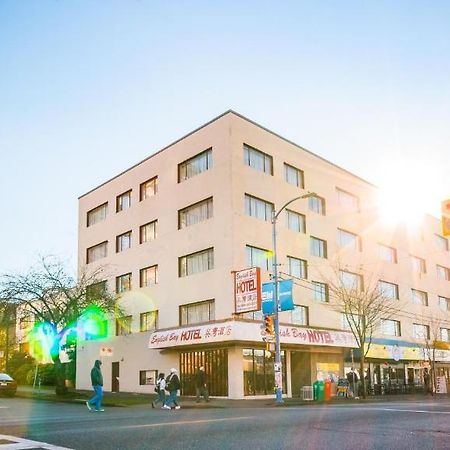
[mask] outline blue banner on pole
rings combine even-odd
[[[288,280],[283,280],[278,282],[279,292],[279,311],[285,311],[294,309],[293,295],[292,291],[293,285],[292,279]],[[262,311],[264,315],[269,315],[274,314],[275,310],[275,286],[274,282],[262,283]]]

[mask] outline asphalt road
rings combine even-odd
[[[450,449],[450,400],[399,401],[395,402],[322,406],[186,409],[168,411],[141,406],[124,408],[112,407],[101,413],[89,412],[84,405],[48,402],[32,400],[0,398],[0,434],[21,437],[77,450],[128,449],[256,449],[396,449]]]

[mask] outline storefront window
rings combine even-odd
[[[243,349],[243,354],[244,370],[243,374],[244,378],[244,396],[257,395],[265,395],[274,393],[274,354],[261,349]],[[287,393],[286,386],[286,374],[285,353],[283,350],[281,354],[283,373],[283,393]]]

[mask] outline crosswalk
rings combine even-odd
[[[9,435],[4,435],[0,434],[0,450],[27,450],[25,449],[34,450],[73,450],[66,447],[57,446],[43,442],[36,441]]]

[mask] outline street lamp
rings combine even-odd
[[[277,253],[276,246],[277,243],[276,238],[276,226],[277,220],[281,212],[290,204],[295,201],[316,196],[315,193],[308,192],[308,193],[294,198],[286,203],[277,211],[273,210],[272,215],[272,228],[273,250],[273,264],[274,282],[275,310],[274,328],[275,336],[275,357],[274,370],[276,394],[276,402],[280,404],[283,403],[282,396],[282,378],[281,355],[279,329],[279,298],[278,275]]]

